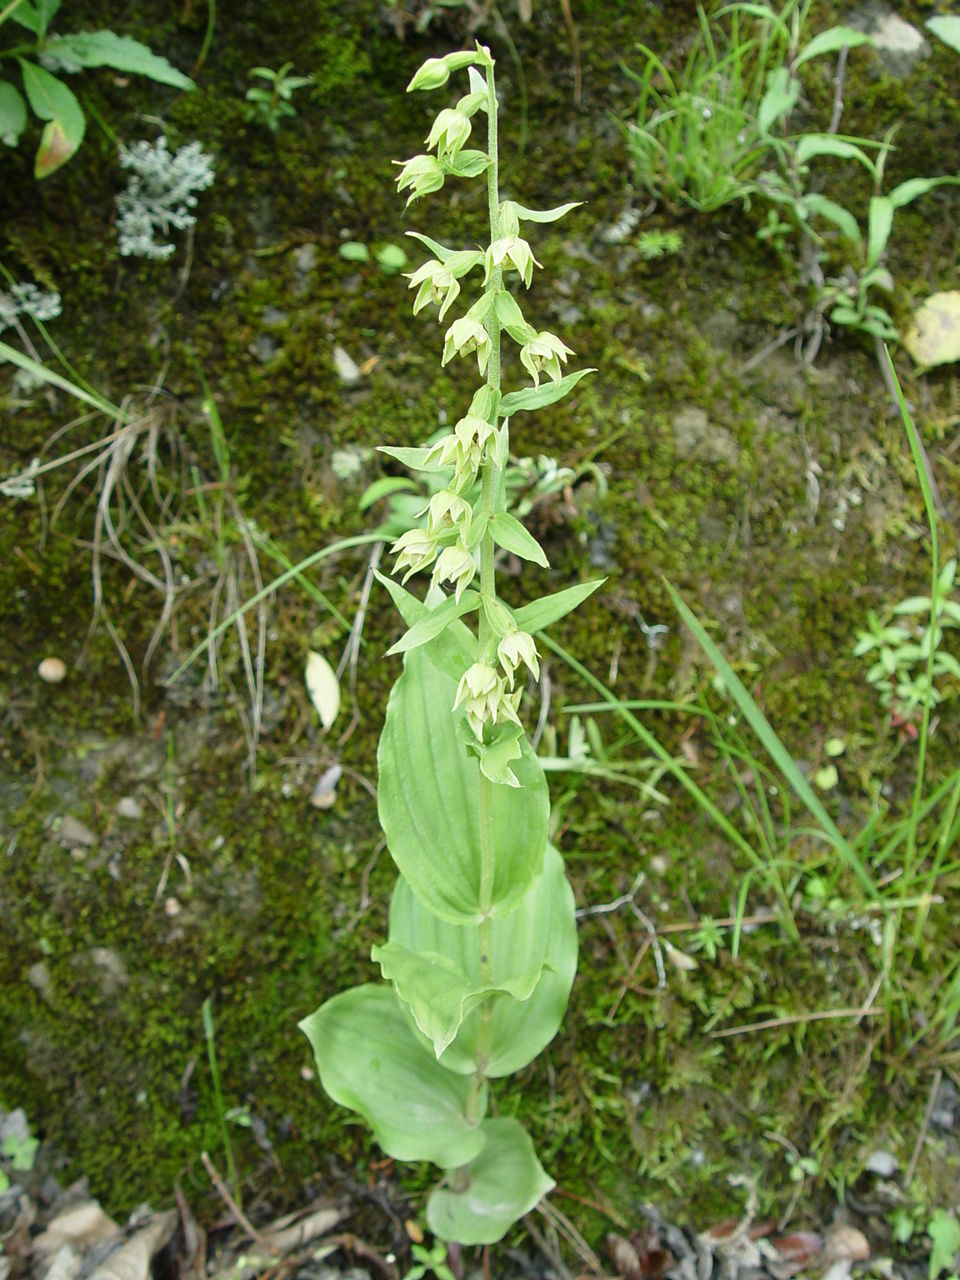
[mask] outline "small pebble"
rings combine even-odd
[[[173,897],[169,897],[165,900],[164,907],[165,914],[169,917],[176,917],[180,912],[181,908],[177,899]]]
[[[43,659],[39,664],[37,670],[39,677],[47,683],[56,684],[63,681],[67,673],[66,665],[61,659],[51,656]]]
[[[132,820],[139,820],[142,816],[142,807],[135,797],[128,796],[122,796],[117,804],[116,809],[117,814],[121,817]]]
[[[865,1166],[867,1171],[883,1178],[892,1178],[898,1167],[898,1160],[893,1154],[883,1150],[879,1150],[872,1153],[868,1159]]]
[[[91,848],[97,844],[97,837],[85,824],[71,814],[65,814],[57,829],[57,836],[61,844],[70,847],[78,847]]]

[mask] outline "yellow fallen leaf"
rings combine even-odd
[[[929,367],[960,360],[960,290],[936,293],[926,300],[915,313],[910,328],[903,341],[905,348],[918,365]]]
[[[335,673],[329,663],[318,653],[311,651],[308,655],[305,674],[308,693],[319,715],[322,725],[325,730],[330,728],[336,719],[340,708],[340,687]]]

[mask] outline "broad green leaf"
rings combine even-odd
[[[781,67],[769,72],[767,79],[767,88],[758,110],[757,123],[761,134],[766,134],[775,123],[789,113],[799,98],[801,86],[799,82],[786,67]]]
[[[960,16],[940,15],[927,20],[926,26],[936,36],[956,52],[960,54]]]
[[[479,593],[467,590],[458,602],[453,594],[446,598],[441,605],[431,610],[409,629],[387,652],[387,656],[393,656],[411,651],[431,641],[442,632],[455,620],[479,608],[481,600]]]
[[[26,104],[22,96],[15,86],[5,81],[0,81],[0,139],[6,146],[15,146],[27,123],[27,113]]]
[[[437,1238],[466,1245],[492,1244],[500,1240],[514,1223],[533,1208],[556,1185],[539,1164],[531,1139],[519,1122],[511,1118],[486,1120],[480,1128],[486,1140],[483,1152],[469,1164],[465,1189],[456,1191],[444,1185],[435,1189],[428,1199],[426,1216],[429,1227]]]
[[[815,193],[809,193],[802,198],[802,206],[808,213],[822,217],[834,224],[849,241],[859,248],[862,243],[862,235],[855,217],[845,209],[834,201]]]
[[[187,91],[195,89],[194,82],[170,64],[166,58],[155,54],[144,44],[127,36],[121,36],[108,29],[92,32],[80,32],[62,36],[47,43],[45,51],[67,63],[82,67],[108,66],[123,72],[145,76],[157,82]]]
[[[43,68],[19,58],[26,94],[32,110],[38,118],[48,122],[45,126],[35,160],[34,172],[38,179],[48,176],[71,158],[82,142],[85,130],[85,118],[77,98],[65,84]]]
[[[402,477],[384,476],[370,484],[361,497],[358,506],[358,511],[363,511],[378,501],[399,492],[417,490],[416,483],[407,478]]]
[[[940,185],[960,183],[960,178],[946,176],[935,178],[914,178],[901,183],[888,194],[888,198],[894,208],[901,208]]]
[[[403,269],[407,262],[407,257],[405,252],[400,246],[386,243],[376,252],[376,260],[381,269],[388,273],[395,273]]]
[[[21,0],[20,4],[13,8],[9,14],[11,19],[35,34],[40,35],[40,20],[34,5],[27,0]]]
[[[480,775],[478,763],[458,737],[457,726],[465,712],[452,712],[458,682],[435,666],[428,655],[436,640],[405,655],[404,671],[391,692],[378,751],[378,809],[390,854],[420,900],[434,913],[454,923],[474,923],[481,918],[479,807]],[[490,904],[491,915],[500,916],[510,912],[542,873],[549,811],[546,776],[525,739],[514,770],[522,788],[494,787],[488,801],[496,860]]]
[[[936,1280],[944,1272],[950,1272],[954,1270],[955,1259],[960,1251],[960,1223],[954,1213],[947,1209],[939,1208],[934,1211],[928,1224],[927,1230],[931,1240],[932,1247],[928,1263],[928,1280]]]
[[[519,628],[532,634],[536,634],[575,609],[605,582],[606,577],[568,588],[533,602],[514,611],[514,618]]]
[[[830,319],[833,323],[846,326],[853,326],[858,327],[862,324],[863,316],[857,310],[847,305],[841,305],[834,308],[830,313]]]
[[[454,621],[430,644],[428,656],[431,662],[456,683],[468,666],[477,660],[477,639],[464,624]],[[403,619],[411,628],[430,615],[431,609],[392,579],[377,572],[376,577],[388,591]]]
[[[402,1161],[429,1160],[444,1169],[458,1167],[477,1156],[486,1142],[482,1131],[465,1116],[472,1082],[444,1069],[412,1033],[391,986],[370,984],[353,988],[332,998],[299,1024],[313,1047],[322,1086],[333,1101],[360,1114],[370,1125],[379,1144],[387,1154]]]
[[[499,411],[500,417],[510,417],[514,412],[535,410],[552,404],[566,396],[577,384],[581,379],[596,370],[592,368],[586,368],[564,376],[559,383],[547,382],[538,387],[524,389],[520,391],[509,393],[503,397]]]
[[[382,452],[394,458],[410,469],[425,471],[450,470],[449,468],[443,468],[435,463],[427,464],[427,458],[431,451],[429,448],[378,446],[377,451]]]
[[[475,985],[452,960],[438,953],[412,950],[396,943],[372,947],[371,957],[380,967],[384,978],[394,984],[398,996],[408,1007],[420,1031],[432,1042],[435,1054],[438,1059],[455,1037],[468,1014],[495,995],[508,995],[519,1002],[527,1002],[542,977],[543,964],[500,984]]]
[[[60,7],[60,0],[37,0],[36,8],[39,25],[39,35],[45,36],[49,28],[50,23]]]
[[[909,330],[904,338],[904,346],[917,364],[929,367],[960,360],[960,291],[954,290],[935,294],[925,300],[915,313]]]
[[[558,220],[583,203],[578,201],[570,202],[546,211],[535,211],[511,201],[504,201],[501,206],[502,211],[508,204],[520,221],[531,221],[537,223],[548,223]]]
[[[798,164],[805,165],[812,159],[823,155],[846,159],[853,158],[862,163],[871,173],[875,172],[875,166],[863,150],[854,144],[830,134],[809,134],[801,136],[796,145],[795,157]]]
[[[365,243],[357,241],[346,241],[339,246],[338,254],[344,261],[365,262],[370,260],[370,251]],[[271,95],[266,91],[258,91],[250,90],[247,95],[248,99],[254,92],[265,95],[260,99],[269,102]]]
[[[545,554],[537,541],[515,517],[506,512],[500,512],[491,517],[488,524],[488,529],[495,543],[502,548],[515,554],[525,560],[534,562],[544,567],[549,567],[549,563]]]
[[[843,47],[852,48],[865,44],[873,44],[872,37],[848,27],[840,25],[828,29],[818,34],[805,45],[798,55],[794,63],[794,68],[798,68],[808,60],[826,53],[838,52]]]
[[[868,220],[868,237],[866,261],[868,267],[875,265],[880,259],[885,251],[892,227],[895,209],[892,199],[886,196],[872,196],[870,202]]]
[[[523,1002],[506,996],[496,997],[488,1061],[484,1065],[484,1075],[495,1078],[513,1073],[532,1061],[553,1039],[561,1025],[576,970],[578,942],[573,895],[565,875],[563,861],[556,849],[547,845],[543,874],[510,915],[493,920],[491,930],[492,982],[498,989],[541,967],[544,971],[531,996]],[[399,877],[390,906],[389,939],[406,949],[439,953],[453,962],[474,987],[482,984],[479,931],[476,925],[461,926],[440,919],[420,903],[403,877]],[[476,1072],[480,1018],[472,1012],[439,1061],[449,1070],[466,1075]]]

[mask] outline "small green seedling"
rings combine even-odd
[[[338,252],[342,259],[349,262],[366,263],[372,260],[387,274],[392,275],[402,271],[409,261],[403,247],[388,242],[381,245],[372,251],[364,242],[349,240],[340,245]]]
[[[683,236],[680,231],[672,230],[653,229],[640,233],[636,242],[641,256],[646,262],[679,253],[683,244]]]
[[[299,76],[290,74],[294,63],[288,61],[276,71],[263,67],[254,67],[248,72],[248,76],[258,78],[267,82],[269,88],[255,86],[247,90],[245,97],[250,104],[246,117],[248,121],[261,123],[272,132],[277,131],[283,119],[296,117],[297,112],[291,100],[294,93],[313,82],[313,76]]]
[[[404,1275],[403,1280],[419,1280],[427,1274],[432,1274],[439,1280],[456,1280],[454,1273],[447,1263],[447,1245],[438,1239],[429,1250],[425,1246],[413,1244],[411,1250],[415,1263]]]
[[[881,705],[890,710],[891,722],[911,737],[916,737],[916,725],[926,698],[935,706],[960,688],[960,663],[955,655],[945,651],[943,645],[948,631],[960,631],[960,600],[954,592],[957,562],[951,558],[938,575],[935,595],[910,597],[893,608],[894,621],[882,622],[873,610],[868,613],[867,630],[857,633],[854,656],[868,657],[872,661],[865,678],[878,690]]]

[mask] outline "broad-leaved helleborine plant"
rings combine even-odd
[[[440,89],[455,71],[468,70],[468,93],[438,115],[427,139],[429,151],[403,164],[397,185],[412,201],[442,188],[449,177],[486,178],[490,239],[486,249],[452,249],[414,232],[433,256],[410,276],[415,313],[435,304],[446,327],[442,361],[475,356],[482,382],[451,433],[430,448],[383,447],[409,469],[440,472],[446,481],[425,507],[426,524],[403,534],[394,545],[396,574],[432,573],[424,603],[392,579],[381,577],[409,628],[390,652],[404,657],[404,670],[391,692],[379,748],[378,813],[399,875],[390,905],[388,942],[372,949],[385,981],[353,988],[332,998],[300,1024],[314,1047],[322,1085],[333,1100],[365,1117],[383,1150],[400,1161],[431,1160],[443,1173],[427,1204],[427,1223],[439,1238],[463,1244],[493,1244],[553,1186],[522,1124],[507,1114],[490,1117],[492,1081],[523,1068],[553,1039],[561,1022],[576,970],[577,944],[574,903],[560,854],[548,842],[549,797],[544,773],[525,735],[521,713],[526,680],[540,673],[535,635],[579,604],[599,583],[582,584],[513,609],[497,597],[494,568],[497,547],[545,567],[547,560],[537,541],[506,508],[504,485],[511,417],[552,404],[568,393],[588,370],[562,374],[570,350],[559,337],[528,324],[510,284],[530,285],[536,261],[521,225],[556,221],[575,205],[538,212],[499,197],[495,63],[486,47],[430,59],[417,72],[408,89]],[[532,385],[503,394],[501,380],[503,335],[516,344],[519,374]],[[463,314],[448,318],[473,272],[482,280],[480,295]],[[486,149],[468,147],[476,121],[486,116]],[[476,614],[476,633],[462,620]]]

